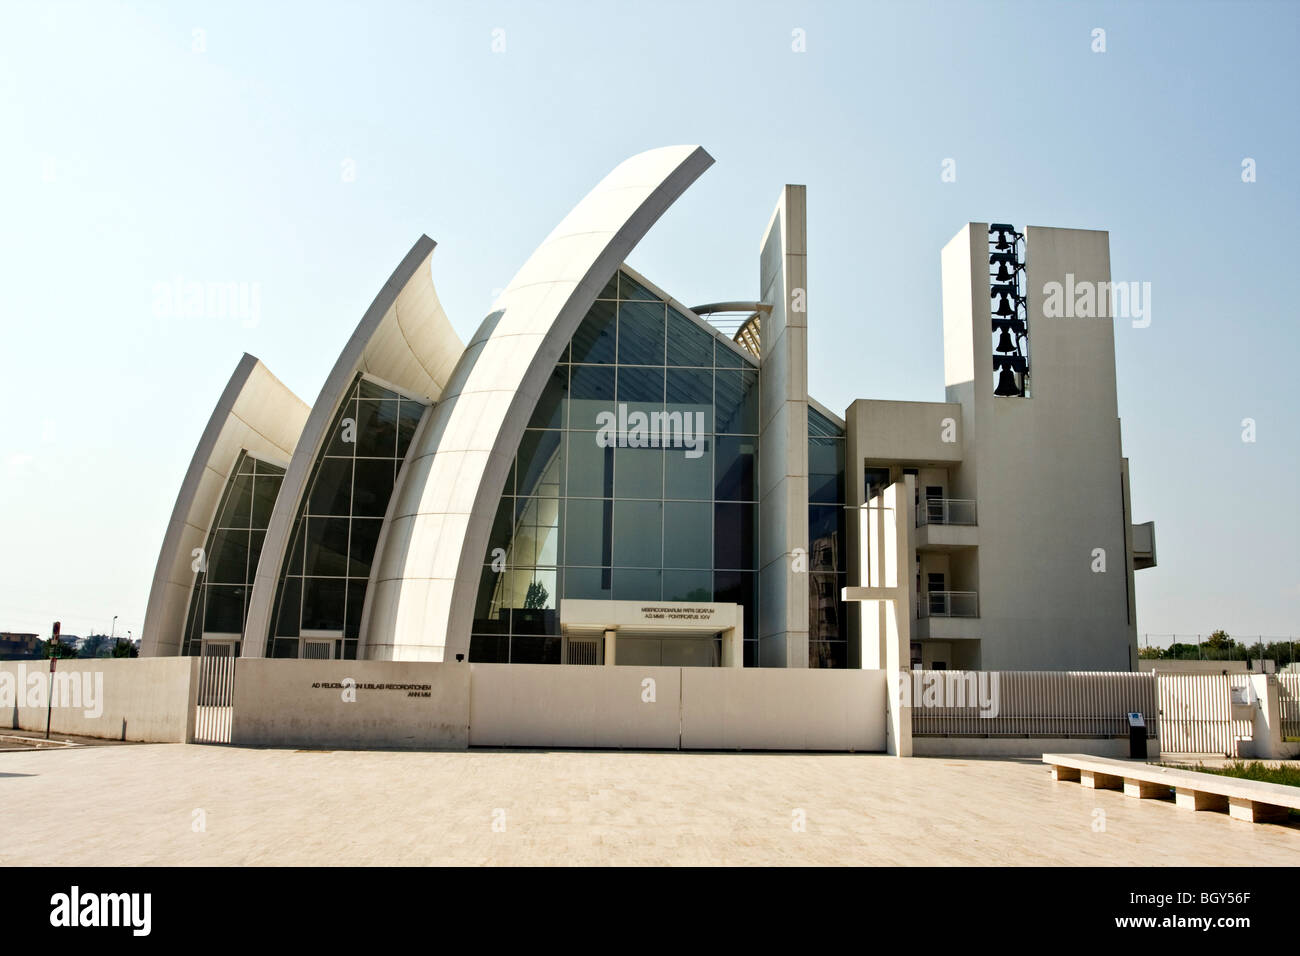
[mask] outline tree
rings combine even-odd
[[[1214,650],[1226,650],[1230,649],[1234,646],[1234,642],[1225,630],[1220,629],[1213,632],[1205,642],[1207,647]]]
[[[118,639],[112,650],[112,658],[133,658],[138,656],[138,651],[133,642],[125,639]]]
[[[46,643],[45,648],[45,658],[68,659],[77,657],[77,649],[72,645],[59,641],[51,641]]]
[[[548,606],[546,603],[549,593],[546,587],[538,581],[535,581],[530,584],[526,593],[524,604],[524,609],[544,609]]]

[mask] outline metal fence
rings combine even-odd
[[[232,656],[204,656],[199,659],[198,688],[196,705],[194,742],[221,743],[230,743],[233,711],[233,692],[236,658]]]
[[[1300,674],[1283,674],[1278,677],[1279,689],[1280,717],[1281,731],[1284,739],[1300,740]]]
[[[1215,754],[1234,757],[1239,755],[1239,741],[1252,738],[1253,724],[1246,703],[1250,674],[1182,674],[1162,673],[1157,675],[1162,728],[1161,752],[1180,753]],[[1234,713],[1234,695],[1239,702]]]
[[[904,692],[912,707],[912,732],[914,736],[1044,737],[1128,737],[1127,713],[1138,712],[1144,714],[1148,737],[1157,737],[1159,724],[1156,679],[1151,673],[1026,671],[912,671]]]

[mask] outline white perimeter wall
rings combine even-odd
[[[465,749],[469,741],[470,664],[339,660],[309,661],[246,658],[237,661],[231,743],[242,746],[428,749]],[[349,679],[355,683],[346,696],[344,683]]]
[[[58,660],[55,675],[61,687],[49,712],[51,733],[143,742],[186,742],[191,735],[198,659],[189,657],[161,657],[157,658]],[[35,675],[48,693],[50,677],[48,660],[0,662],[0,673],[19,683],[17,702],[0,707],[0,727],[42,732],[46,729],[47,708],[17,706],[24,701],[24,685]],[[80,699],[72,695],[71,684],[76,683]],[[63,706],[68,699],[79,706]]]

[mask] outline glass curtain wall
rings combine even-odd
[[[258,561],[273,507],[283,479],[284,469],[255,458],[242,449],[223,492],[212,527],[205,542],[191,596],[181,654],[196,656],[201,652],[202,633],[240,636],[233,653],[239,654],[247,611]]]
[[[355,659],[366,588],[385,511],[415,429],[428,406],[359,376],[335,417],[312,474],[292,532],[291,543],[277,591],[268,657],[301,657],[300,639],[334,640],[333,657]]]
[[[745,605],[745,638],[756,637],[756,473],[759,405],[757,367],[722,338],[683,314],[621,269],[601,293],[560,358],[533,412],[500,501],[484,564],[474,617],[470,661],[560,663],[559,608],[564,599],[733,602]],[[753,664],[755,642],[746,640],[746,664]]]
[[[809,668],[843,668],[847,666],[847,629],[842,590],[847,584],[845,485],[844,479],[845,445],[844,432],[832,421],[810,406],[808,411],[809,513]]]

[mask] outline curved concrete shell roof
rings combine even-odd
[[[310,409],[256,358],[246,353],[238,364],[206,425],[187,471],[166,530],[151,587],[141,639],[141,656],[169,656],[179,654],[184,628],[184,619],[195,577],[191,552],[204,545],[223,491],[242,450],[280,466],[288,464]]]
[[[378,552],[362,638],[371,659],[443,661],[468,650],[475,594],[497,502],[529,416],[564,347],[605,283],[658,218],[714,161],[698,145],[655,149],[628,159],[613,170],[562,221],[521,268],[478,329],[455,370],[440,403],[415,436],[404,472],[390,504],[388,528]]]
[[[315,463],[326,443],[326,433],[358,374],[368,374],[430,404],[438,402],[464,348],[440,304],[431,277],[430,260],[436,244],[428,236],[421,236],[385,283],[356,328],[330,372],[307,421],[286,472],[273,512],[259,561],[247,619],[242,655],[253,657],[264,656],[274,597],[290,536]]]

